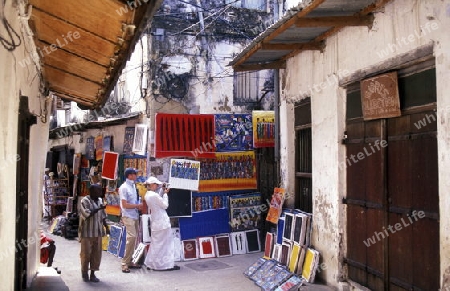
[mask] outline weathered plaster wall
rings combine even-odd
[[[41,107],[44,103],[44,99],[39,95],[39,77],[37,73],[37,69],[34,64],[22,66],[20,62],[29,57],[29,52],[34,50],[30,43],[30,38],[22,33],[24,27],[20,23],[18,10],[7,2],[4,12],[6,18],[14,29],[21,37],[22,41],[21,45],[11,52],[6,51],[3,47],[0,47],[0,92],[1,103],[0,126],[2,133],[0,137],[0,182],[1,186],[0,191],[0,255],[3,266],[8,266],[1,271],[0,278],[3,290],[13,290],[14,282],[15,248],[19,242],[15,242],[15,231],[16,223],[15,219],[16,191],[16,178],[17,160],[21,158],[17,156],[17,145],[19,141],[17,135],[19,96],[28,96],[30,111],[37,115],[41,115]],[[41,199],[42,179],[44,168],[45,151],[48,138],[48,122],[44,123],[37,117],[37,124],[32,126],[30,134],[28,206],[28,254],[27,282],[29,283],[36,273],[39,266],[39,257],[40,243],[36,241],[36,234],[39,238],[39,223],[41,219]],[[8,35],[1,27],[0,34],[3,36]],[[18,8],[24,9],[19,4]]]
[[[295,146],[291,145],[295,136],[294,123],[291,121],[294,120],[294,105],[281,100],[280,107],[280,112],[279,121],[281,130],[280,133],[280,164],[282,165],[280,168],[280,174],[283,187],[289,195],[286,195],[285,206],[286,207],[294,208],[295,204],[294,196],[295,186]]]
[[[450,89],[449,77],[450,73],[450,37],[447,29],[450,25],[450,0],[441,1],[425,0],[421,1],[401,0],[393,0],[381,11],[376,13],[374,25],[370,30],[366,27],[355,27],[345,28],[336,35],[329,38],[324,52],[304,52],[288,60],[286,72],[286,84],[282,96],[292,102],[311,95],[312,109],[313,185],[313,201],[314,227],[312,243],[320,252],[326,269],[318,275],[336,288],[342,272],[338,258],[343,255],[344,247],[340,247],[340,241],[345,239],[345,209],[340,205],[341,198],[345,194],[346,180],[345,171],[339,171],[339,163],[345,161],[345,147],[340,143],[345,127],[345,90],[339,87],[339,81],[361,70],[388,62],[399,55],[413,51],[417,48],[432,43],[436,59],[437,87],[439,176],[440,206],[441,277],[444,282],[443,288],[450,286],[450,216],[448,212],[450,205],[450,198],[447,194],[450,184],[447,179],[450,160],[450,116],[449,112],[450,100],[448,93]],[[287,139],[282,144],[282,161],[288,161],[295,145],[291,128],[282,126],[281,136],[286,135]],[[293,173],[294,165],[281,163],[287,173]],[[291,112],[282,106],[282,115],[290,116]],[[289,185],[292,177],[283,176],[284,182]]]
[[[160,17],[156,17],[152,25],[151,52],[151,72],[152,92],[156,101],[166,98],[179,103],[192,113],[208,114],[219,113],[233,113],[246,112],[252,109],[242,105],[234,105],[233,95],[233,69],[228,65],[235,55],[242,51],[245,45],[273,22],[273,14],[260,10],[237,8],[232,5],[225,7],[225,1],[199,1],[200,8],[187,3],[171,0],[165,0]],[[269,93],[262,101],[261,107],[267,110],[274,103]],[[175,97],[170,93],[186,85],[188,86],[187,93],[181,97]],[[266,78],[261,71],[260,80],[260,90],[254,94],[260,96]],[[180,82],[181,86],[173,85]],[[183,77],[181,83],[178,77]],[[241,6],[240,2],[235,6]]]

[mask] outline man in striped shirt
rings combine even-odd
[[[109,234],[109,229],[106,223],[106,216],[105,207],[101,198],[102,194],[102,189],[100,185],[96,184],[92,184],[89,189],[89,196],[82,197],[80,208],[80,223],[78,231],[81,244],[80,254],[82,278],[86,283],[87,281],[96,282],[101,281],[95,276],[94,272],[99,270],[102,253],[102,237],[105,236],[105,228],[106,230],[106,234]],[[88,276],[88,271],[89,267],[91,271],[90,276]]]

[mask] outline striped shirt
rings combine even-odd
[[[82,198],[80,205],[80,214],[79,234],[79,238],[84,237],[101,237],[106,235],[105,231],[103,227],[103,221],[106,217],[106,213],[103,209],[94,214],[95,215],[90,216],[92,212],[96,209],[100,208],[103,203],[101,198],[98,199],[97,204],[90,196],[86,196]]]

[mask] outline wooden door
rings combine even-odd
[[[28,107],[28,98],[24,96],[21,96],[19,106],[18,129],[18,143],[17,148],[18,160],[16,174],[16,226],[15,241],[18,242],[28,241],[28,179],[29,161],[30,129],[31,126],[36,123],[36,117],[31,114]],[[16,244],[15,261],[15,290],[22,290],[26,288],[27,260],[27,255],[28,251],[27,244],[22,244],[20,247],[18,243]]]
[[[347,161],[341,165],[341,170],[345,169],[347,176],[347,195],[343,202],[347,204],[347,254],[345,260],[348,267],[348,278],[373,290],[439,290],[439,205],[437,151],[437,135],[435,105],[435,89],[410,88],[436,77],[433,69],[399,79],[399,87],[403,105],[401,117],[363,122],[355,105],[360,100],[359,91],[347,95],[350,106],[346,108],[352,113],[347,116]]]

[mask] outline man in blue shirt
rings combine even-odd
[[[142,210],[143,205],[140,201],[135,185],[135,181],[137,177],[137,173],[135,169],[131,168],[127,168],[124,173],[126,180],[119,188],[120,201],[121,201],[120,205],[121,209],[122,221],[126,228],[126,242],[125,253],[122,262],[122,272],[126,273],[130,273],[129,268],[140,268],[140,266],[132,264],[132,256],[135,248],[136,238],[139,228],[139,211]]]

